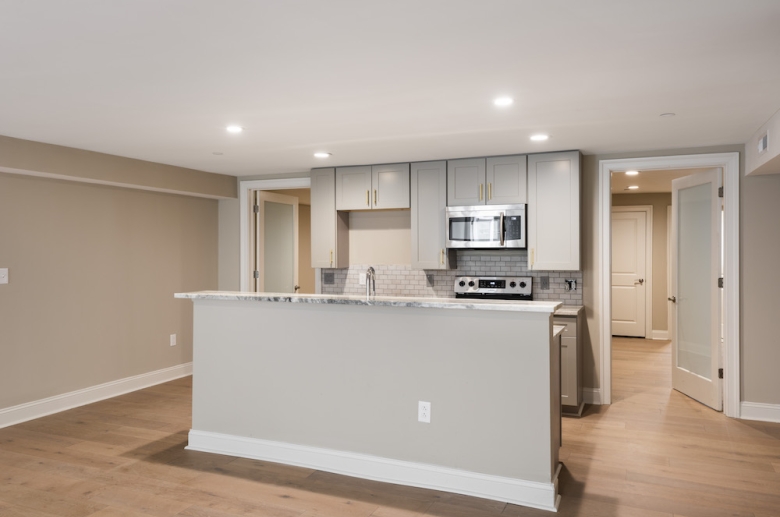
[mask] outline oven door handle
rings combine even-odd
[[[504,238],[505,234],[504,223],[504,212],[501,212],[500,215],[499,231],[500,241],[500,246],[503,247],[505,243],[505,239]]]

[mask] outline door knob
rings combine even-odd
[[[666,298],[670,301],[674,303],[676,303],[676,298],[677,297],[673,296],[668,298]]]
[[[294,286],[294,290],[297,294],[297,292],[300,288],[299,284]]]
[[[643,285],[644,281],[644,279],[638,279],[637,282],[641,285]]]

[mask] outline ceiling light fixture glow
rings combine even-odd
[[[236,134],[243,132],[243,127],[236,125],[231,125],[226,127],[226,129],[229,133]]]
[[[633,185],[632,186],[628,186],[626,190],[635,190],[639,189],[639,186]]]
[[[314,155],[314,157],[319,158],[327,158],[331,156],[331,153],[323,152],[315,152]]]
[[[639,172],[635,170],[630,170],[625,172],[625,174],[628,176],[635,176],[639,174]]]
[[[506,107],[512,105],[514,101],[511,97],[499,97],[494,100],[494,105],[500,107]]]
[[[549,139],[549,135],[543,134],[535,134],[530,137],[530,140],[538,142],[545,141]]]

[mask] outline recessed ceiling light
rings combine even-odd
[[[670,112],[666,112],[668,113],[664,113],[660,114],[660,117],[673,117],[677,114]]]
[[[545,141],[549,139],[549,135],[543,134],[535,134],[530,137],[531,140],[539,142],[540,141]]]
[[[630,170],[625,172],[625,174],[629,176],[635,176],[639,174],[639,172],[635,170]]]
[[[226,127],[226,130],[230,133],[237,134],[243,132],[243,127],[235,125],[231,125]]]
[[[626,187],[626,190],[635,190],[639,189],[639,186],[634,185]]]
[[[221,156],[225,153],[221,152],[213,152],[212,154],[214,155]]]
[[[319,158],[327,158],[331,156],[331,153],[323,152],[315,152],[314,155],[314,157]]]
[[[513,99],[510,97],[499,97],[494,100],[494,105],[500,107],[505,107],[509,106],[513,104]]]

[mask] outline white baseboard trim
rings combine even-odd
[[[0,410],[0,429],[9,426],[113,397],[187,376],[192,374],[192,362],[117,380],[59,395],[6,408]]]
[[[651,339],[654,340],[669,340],[669,334],[668,330],[652,330]]]
[[[776,404],[756,403],[743,401],[740,405],[740,413],[739,418],[744,419],[780,423],[780,405]]]
[[[601,405],[601,392],[600,388],[583,388],[583,399],[586,404]]]
[[[559,467],[551,483],[535,482],[454,469],[427,464],[423,464],[349,452],[202,431],[190,430],[187,449],[274,462],[315,469],[350,476],[397,484],[444,491],[485,498],[552,511],[557,511],[560,500],[557,490]]]

